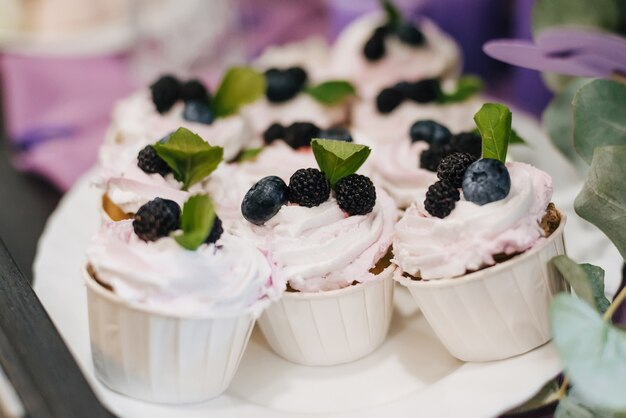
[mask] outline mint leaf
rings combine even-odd
[[[168,165],[172,170],[176,179],[183,183],[183,190],[187,190],[192,185],[202,180],[217,168],[223,157],[223,148],[218,146],[212,146],[205,142],[201,137],[185,128],[181,127],[169,137],[169,139],[163,143],[159,142],[153,145],[156,152]]]
[[[321,83],[315,86],[309,87],[304,91],[312,96],[316,100],[326,105],[331,105],[339,103],[348,97],[354,95],[356,91],[353,85],[347,81],[339,80],[332,80]]]
[[[184,204],[181,217],[181,225],[182,233],[174,234],[174,239],[183,247],[189,250],[195,250],[206,240],[213,226],[216,216],[214,207],[212,202],[208,195],[204,194],[198,194],[190,197]]]
[[[387,23],[391,26],[395,27],[398,26],[402,19],[400,12],[390,0],[381,0],[381,5],[385,12],[387,19]]]
[[[234,114],[244,105],[253,102],[262,96],[265,91],[265,79],[264,75],[248,67],[235,67],[228,70],[223,79],[211,103],[212,109],[217,117],[225,117]]]
[[[509,139],[509,144],[526,144],[526,141],[514,130],[516,129],[511,128],[511,131]]]
[[[343,141],[319,139],[314,139],[311,144],[314,155],[320,169],[326,176],[333,187],[340,179],[356,172],[367,159],[371,151],[369,147]]]
[[[503,163],[505,163],[508,145],[511,134],[512,115],[510,110],[504,105],[496,103],[485,103],[475,115],[474,120],[478,128],[482,138],[482,157],[495,159],[499,160]]]
[[[566,256],[562,255],[551,259],[550,264],[555,267],[562,276],[572,287],[578,297],[603,314],[608,307],[610,303],[604,294],[604,270],[599,267],[589,264],[578,264]]]
[[[263,150],[263,148],[251,148],[243,150],[236,156],[235,161],[240,163],[242,162],[254,160]]]
[[[456,89],[454,92],[450,93],[441,92],[437,102],[444,104],[449,103],[463,102],[478,93],[483,89],[483,85],[482,81],[479,77],[468,75],[460,78],[457,83]]]

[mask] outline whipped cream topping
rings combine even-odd
[[[511,190],[505,199],[480,206],[466,200],[462,197],[448,217],[441,219],[431,216],[424,208],[425,191],[417,196],[414,202],[396,226],[393,246],[394,261],[402,271],[396,271],[396,278],[403,272],[427,280],[460,276],[467,272],[495,264],[494,254],[513,254],[527,250],[543,239],[545,233],[539,224],[545,213],[552,196],[552,179],[548,174],[527,164],[516,162],[506,163],[511,179]]]
[[[294,205],[285,206],[262,227],[247,223],[238,232],[248,237],[255,235],[254,241],[266,252],[269,260],[281,274],[283,280],[288,281],[291,287],[302,292],[316,292],[340,289],[351,285],[354,281],[362,283],[376,280],[377,276],[369,271],[387,252],[393,239],[393,228],[398,214],[392,199],[383,191],[379,189],[375,206],[368,215],[349,216],[340,209],[334,197],[316,207],[310,208]]]
[[[112,123],[106,135],[101,151],[100,161],[111,159],[105,154],[115,152],[120,148],[109,146],[117,144],[129,144],[133,149],[138,151],[146,145],[152,144],[180,127],[184,127],[197,134],[212,145],[224,147],[224,157],[226,161],[233,159],[252,139],[252,130],[246,118],[239,114],[217,119],[210,125],[185,120],[182,116],[184,105],[181,100],[177,103],[167,112],[163,114],[158,113],[151,99],[151,95],[149,89],[144,89],[119,102],[114,109],[112,116]]]
[[[244,107],[241,111],[250,122],[256,135],[261,135],[271,124],[276,123],[286,126],[290,125],[295,122],[310,122],[323,129],[343,123],[347,120],[348,110],[345,103],[329,106],[327,106],[317,101],[307,94],[301,93],[294,98],[283,103],[271,103],[265,97],[254,103]]]
[[[379,144],[392,142],[401,138],[409,138],[410,129],[414,122],[421,120],[433,120],[445,126],[453,133],[475,130],[473,117],[485,101],[478,97],[474,97],[463,102],[442,105],[433,103],[427,104],[420,104],[407,99],[389,114],[381,114],[376,107],[375,99],[363,100],[353,107],[351,120],[355,129],[362,130],[368,133],[368,137],[373,142],[367,145],[374,147]]]
[[[251,244],[239,238],[224,234],[216,244],[204,244],[194,251],[189,251],[178,245],[173,238],[168,237],[152,242],[144,242],[134,234],[131,220],[105,224],[93,239],[87,252],[88,260],[99,281],[110,286],[117,296],[128,302],[142,305],[160,312],[177,316],[214,316],[218,317],[233,316],[251,313],[256,316],[272,301],[278,299],[285,287],[285,283],[273,280],[271,276],[271,268],[263,254]]]
[[[449,36],[445,34],[431,21],[424,19],[417,22],[426,39],[426,44],[416,47],[404,44],[396,37],[386,37],[385,42],[386,53],[380,60],[372,62],[367,60],[363,54],[363,47],[376,28],[384,24],[384,19],[381,13],[371,13],[356,20],[343,30],[334,44],[332,56],[332,70],[336,78],[350,79],[356,85],[361,96],[365,98],[374,98],[384,87],[389,87],[399,81],[415,81],[426,78],[444,78],[456,76],[460,71],[460,52],[455,42]]]
[[[438,180],[436,173],[420,167],[420,154],[429,148],[429,144],[424,141],[413,142],[407,138],[402,138],[391,143],[380,145],[373,154],[371,169],[372,173],[372,179],[389,193],[400,209],[405,209],[412,203],[416,195],[420,194],[420,190],[424,194],[426,189],[432,184]]]

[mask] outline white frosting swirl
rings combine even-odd
[[[510,162],[506,164],[511,178],[511,188],[508,196],[504,199],[481,206],[463,199],[457,202],[451,214],[442,220],[428,214],[424,208],[424,193],[420,194],[396,226],[393,246],[394,261],[402,271],[427,280],[460,276],[470,271],[494,264],[494,254],[513,254],[527,250],[541,240],[545,234],[539,223],[544,215],[552,194],[552,180],[548,174],[524,163]]]
[[[392,242],[394,225],[397,217],[397,211],[391,198],[382,190],[377,190],[377,200],[372,212],[366,215],[349,216],[340,209],[334,197],[319,206],[310,208],[293,205],[283,206],[277,215],[260,227],[248,223],[239,230],[241,234],[245,228],[249,235],[255,235],[257,244],[265,250],[270,260],[286,281],[295,289],[305,292],[318,292],[343,288],[351,285],[354,281],[362,283],[376,280],[377,276],[369,271],[387,252]]]
[[[100,162],[111,160],[107,153],[119,152],[119,147],[109,147],[116,144],[130,145],[133,149],[138,151],[146,145],[152,144],[180,127],[184,127],[197,134],[212,145],[224,147],[224,159],[228,161],[235,157],[252,139],[252,133],[251,128],[246,118],[238,114],[223,118],[218,118],[210,125],[187,121],[182,116],[184,104],[180,101],[164,114],[158,113],[153,103],[148,89],[144,89],[119,102],[114,109],[112,117],[112,123],[105,138],[105,142],[100,152]]]
[[[373,154],[372,163],[372,179],[390,194],[400,209],[405,209],[412,203],[416,195],[424,191],[432,184],[437,181],[437,173],[420,168],[420,156],[422,152],[429,148],[429,144],[423,141],[412,142],[409,138],[402,138],[391,143],[380,145]]]
[[[332,64],[335,77],[353,81],[357,87],[361,96],[365,98],[374,98],[384,87],[389,87],[399,81],[414,81],[425,78],[454,77],[460,72],[460,52],[455,42],[448,36],[439,30],[435,24],[428,20],[423,19],[417,23],[426,38],[426,45],[416,47],[404,44],[395,37],[386,37],[385,42],[386,53],[380,60],[373,62],[367,60],[363,54],[363,47],[376,28],[384,24],[383,16],[379,13],[374,13],[363,16],[352,23],[338,36],[333,48]]]
[[[133,233],[132,220],[105,224],[92,241],[87,253],[89,262],[94,270],[99,281],[112,287],[116,295],[128,302],[142,305],[160,312],[178,316],[233,316],[250,313],[257,316],[272,301],[278,299],[285,287],[284,282],[272,281],[271,269],[265,257],[251,244],[239,238],[224,234],[216,244],[204,244],[194,251],[185,250],[171,237],[162,238],[154,242],[144,242]]]

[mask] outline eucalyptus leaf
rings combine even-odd
[[[603,231],[618,249],[622,257],[626,259],[626,145],[618,146],[613,145],[596,148],[593,157],[589,174],[580,192],[574,202],[574,208],[577,214]]]
[[[216,216],[215,210],[212,202],[208,195],[204,194],[192,195],[184,204],[181,217],[181,225],[182,233],[174,235],[175,240],[183,247],[189,250],[195,250],[206,240],[213,226]]]
[[[496,103],[485,103],[475,115],[474,119],[482,138],[482,157],[495,159],[499,160],[503,163],[505,163],[509,140],[511,133],[512,115],[510,110],[504,105]]]
[[[597,79],[583,86],[576,94],[573,102],[574,110],[574,144],[577,152],[587,163],[591,162],[595,148],[607,145],[626,145],[626,85],[614,81]]]
[[[388,24],[393,27],[398,26],[402,19],[401,13],[399,11],[395,6],[390,0],[381,0],[382,7],[385,12]]]
[[[596,418],[595,415],[578,401],[567,396],[561,399],[555,411],[554,418]]]
[[[574,119],[572,102],[578,90],[591,80],[584,78],[577,78],[568,85],[561,93],[554,97],[544,111],[542,117],[542,123],[553,143],[563,155],[579,167],[586,166],[583,161],[574,148]]]
[[[330,80],[317,85],[315,86],[309,87],[304,91],[312,96],[316,100],[326,105],[332,105],[340,103],[349,97],[354,95],[356,91],[353,85],[347,81],[339,80]]]
[[[610,303],[604,294],[604,270],[599,267],[589,264],[578,264],[563,254],[550,259],[550,262],[572,287],[576,293],[576,295],[601,313],[605,312]]]
[[[483,90],[483,82],[478,76],[466,75],[468,76],[463,76],[458,80],[455,91],[451,93],[442,92],[438,98],[438,102],[443,104],[450,103],[463,102]]]
[[[577,386],[573,386],[568,390],[567,398],[569,402],[577,404],[578,406],[591,413],[593,418],[626,418],[626,411],[612,411],[596,406],[590,406],[583,393],[579,390]]]
[[[332,186],[345,177],[356,172],[367,159],[371,151],[369,147],[362,145],[342,141],[334,140],[314,139],[311,144],[314,155],[320,169],[326,176]]]
[[[532,21],[533,33],[535,37],[544,30],[549,29],[555,26],[569,26],[598,28],[610,31],[618,31],[623,24],[622,20],[620,0],[537,0],[534,5],[532,12]]]
[[[556,379],[552,379],[547,383],[531,398],[519,406],[506,412],[505,416],[511,416],[538,409],[550,404],[558,400],[558,396],[560,385]]]
[[[183,183],[183,190],[188,190],[189,187],[202,180],[217,168],[223,157],[223,148],[218,146],[212,146],[203,140],[201,137],[185,128],[181,127],[169,137],[168,141],[162,142],[160,141],[153,145],[156,152],[168,165],[172,170],[176,179]]]
[[[226,72],[218,89],[211,103],[212,109],[217,117],[225,117],[237,113],[242,106],[253,102],[262,97],[265,92],[265,79],[264,75],[248,67],[233,67]]]
[[[585,302],[571,295],[563,293],[556,296],[550,307],[550,316],[553,339],[570,380],[592,405],[600,406],[604,409],[619,411],[626,411],[626,398],[625,394],[626,382],[626,332],[604,321],[596,311]]]

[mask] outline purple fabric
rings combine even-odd
[[[56,57],[43,57],[9,54],[3,54],[0,58],[0,72],[2,76],[5,119],[10,140],[22,151],[17,154],[15,162],[20,169],[31,171],[46,177],[62,190],[69,188],[79,175],[91,166],[96,161],[96,152],[110,119],[111,110],[115,101],[131,92],[134,86],[130,79],[128,61],[126,55],[82,58]]]

